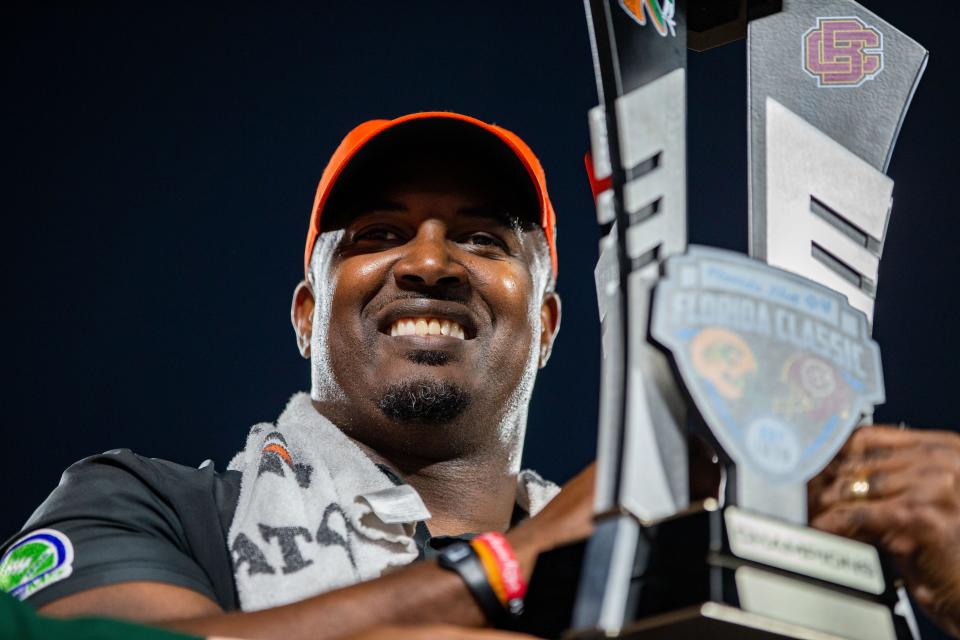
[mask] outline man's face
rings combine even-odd
[[[427,166],[365,195],[356,208],[331,220],[335,235],[320,241],[338,241],[316,287],[327,287],[316,316],[329,320],[313,324],[313,331],[326,332],[311,342],[318,347],[313,369],[333,376],[335,383],[317,399],[322,412],[352,436],[378,450],[413,447],[443,455],[478,445],[494,436],[502,440],[521,427],[538,362],[549,349],[558,322],[558,303],[553,294],[544,295],[545,269],[549,269],[549,257],[538,251],[540,229],[522,230],[510,220],[511,201],[484,178],[441,166]]]

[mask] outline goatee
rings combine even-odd
[[[470,395],[462,388],[451,383],[436,381],[411,381],[390,386],[379,400],[378,405],[383,414],[394,421],[424,425],[442,425],[451,422],[462,414],[468,407],[471,401]]]

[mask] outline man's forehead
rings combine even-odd
[[[369,201],[367,205],[356,208],[351,219],[345,221],[346,225],[366,215],[407,216],[414,214],[431,214],[458,219],[491,221],[511,228],[520,229],[524,226],[520,219],[505,206],[496,202],[482,198],[466,198],[444,194],[440,194],[423,191],[404,191],[387,194],[382,198]]]

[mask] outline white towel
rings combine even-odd
[[[278,606],[380,576],[387,569],[408,564],[419,556],[413,537],[416,523],[431,517],[417,492],[408,484],[396,486],[359,447],[314,408],[307,393],[294,394],[275,425],[265,423],[252,426],[244,449],[231,460],[228,468],[242,472],[240,498],[228,535],[241,609],[251,611]],[[522,471],[518,477],[518,505],[532,515],[538,512],[560,489],[531,471]]]

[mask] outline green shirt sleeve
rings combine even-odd
[[[151,627],[102,618],[87,618],[67,620],[48,618],[36,614],[31,608],[5,593],[0,592],[0,638],[24,640],[122,640],[185,640],[196,637]]]

